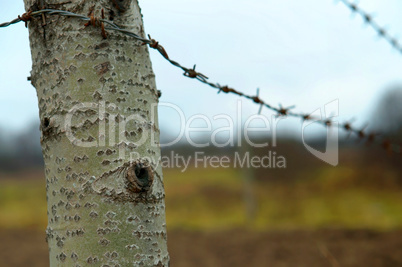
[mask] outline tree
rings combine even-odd
[[[401,139],[402,121],[402,108],[401,104],[402,100],[402,87],[399,85],[394,85],[387,90],[382,96],[378,102],[376,107],[372,115],[372,123],[371,127],[376,131],[381,133],[385,133],[386,136],[390,136],[394,140]]]
[[[92,263],[98,266],[168,266],[169,258],[167,250],[164,193],[160,154],[157,116],[153,106],[159,100],[147,47],[116,32],[108,32],[107,39],[103,39],[99,27],[85,27],[82,21],[64,16],[53,16],[29,21],[29,36],[33,65],[30,80],[37,91],[41,125],[41,144],[45,165],[48,211],[47,241],[49,246],[51,266],[85,266]],[[110,20],[144,36],[142,20],[137,1],[77,1],[65,2],[63,9],[77,13],[101,16],[102,7]],[[44,7],[34,0],[24,0],[26,10],[37,10]],[[48,1],[46,7],[54,7],[56,1]]]

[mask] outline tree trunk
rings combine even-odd
[[[84,26],[84,21],[63,16],[46,16],[46,25],[43,27],[43,18],[29,21],[29,36],[33,63],[31,81],[37,91],[40,113],[42,138],[41,142],[45,165],[48,211],[47,239],[50,255],[50,266],[86,266],[91,264],[99,266],[168,266],[169,258],[167,251],[163,179],[160,163],[159,133],[155,105],[159,100],[147,47],[129,37],[116,32],[107,32],[107,39],[103,39],[100,27]],[[103,7],[107,19],[113,20],[116,24],[143,36],[142,19],[137,1],[130,0],[118,1],[84,1],[74,0],[59,7],[54,0],[47,0],[44,7],[62,9],[87,16],[92,10],[96,16],[100,16]],[[26,9],[36,10],[41,7],[38,1],[24,0]]]

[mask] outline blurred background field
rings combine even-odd
[[[166,196],[167,224],[170,229],[205,230],[221,230],[241,228],[260,231],[277,230],[332,228],[387,230],[402,228],[402,180],[400,169],[385,162],[368,164],[364,167],[345,163],[338,167],[334,167],[318,162],[315,169],[290,171],[284,170],[258,170],[252,181],[244,180],[244,173],[240,169],[228,168],[191,168],[183,172],[178,169],[164,169]],[[47,221],[46,212],[46,198],[44,173],[40,170],[29,170],[17,173],[0,173],[0,228],[5,229],[26,228],[45,229]],[[246,190],[251,185],[251,190]]]
[[[285,266],[402,266],[402,182],[400,158],[387,156],[384,151],[371,147],[342,145],[340,153],[340,166],[332,167],[307,154],[301,144],[290,140],[281,140],[276,152],[287,157],[287,164],[294,168],[244,170],[240,168],[190,168],[183,172],[179,169],[169,168],[164,169],[168,239],[173,266]],[[0,237],[5,247],[0,254],[0,266],[47,266],[47,246],[44,239],[47,220],[45,182],[43,170],[32,168],[24,171],[3,171],[0,175]],[[26,246],[26,257],[16,257],[11,247]],[[233,151],[227,150],[208,149],[205,154],[231,155]],[[194,152],[188,146],[174,147],[176,153],[187,155]],[[262,150],[250,150],[255,155],[266,153]]]

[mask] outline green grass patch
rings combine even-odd
[[[167,224],[169,229],[178,228],[192,230],[225,230],[239,228],[245,228],[258,230],[339,228],[354,229],[362,228],[377,230],[390,230],[402,227],[402,197],[401,190],[394,186],[376,188],[372,186],[364,186],[357,177],[368,170],[361,171],[354,169],[337,167],[337,168],[328,167],[312,172],[298,174],[306,177],[291,183],[271,183],[252,181],[251,186],[251,199],[247,195],[247,184],[243,178],[243,172],[233,169],[190,169],[183,173],[179,170],[169,169],[164,170],[164,175],[166,194],[166,202]],[[10,179],[0,181],[0,228],[23,228],[32,227],[44,229],[47,223],[46,208],[46,196],[44,178],[31,180],[18,180]],[[392,178],[394,174],[385,174]]]
[[[0,228],[38,228],[45,229],[47,222],[47,215],[46,192],[44,178],[41,180],[4,180],[0,181]]]
[[[402,228],[402,196],[401,191],[393,188],[383,189],[361,186],[357,181],[358,171],[350,168],[333,168],[329,167],[303,175],[309,175],[306,179],[293,183],[281,184],[258,182],[254,181],[252,187],[255,216],[248,216],[245,183],[241,172],[231,169],[191,169],[184,173],[179,173],[173,169],[165,171],[165,178],[167,217],[167,225],[171,228],[204,229],[216,230],[241,227],[261,230],[337,228],[388,230]]]

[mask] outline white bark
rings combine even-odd
[[[45,164],[45,171],[47,184],[48,216],[47,238],[50,254],[50,266],[146,266],[168,266],[169,258],[167,251],[164,194],[162,171],[159,163],[160,157],[159,138],[159,133],[156,115],[152,116],[152,105],[159,100],[147,47],[117,32],[108,32],[108,39],[102,40],[100,27],[84,27],[84,22],[73,18],[48,16],[46,26],[42,27],[42,20],[36,19],[28,23],[33,66],[31,75],[32,83],[37,90],[40,112],[42,137],[41,141]],[[142,20],[137,0],[116,1],[127,9],[122,13],[113,5],[113,1],[84,1],[75,0],[60,8],[80,14],[87,15],[92,8],[99,17],[101,8],[105,10],[107,20],[112,13],[115,23],[143,35]],[[37,8],[35,0],[24,0],[26,9]],[[57,3],[52,0],[46,4]],[[155,141],[151,140],[152,133]]]

